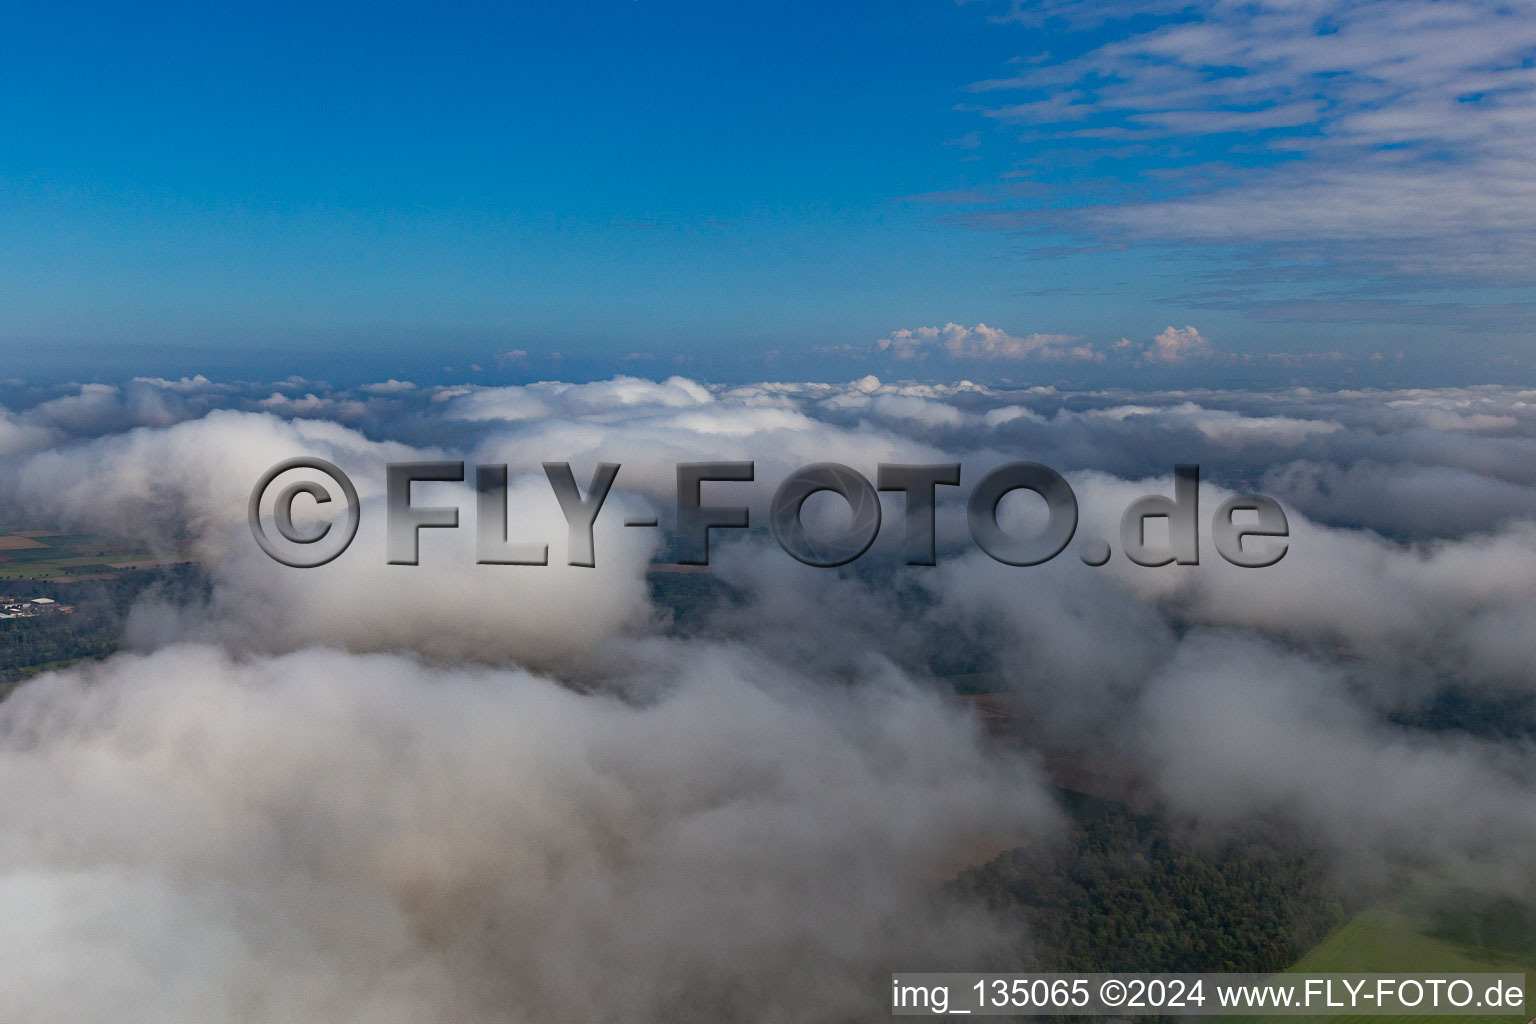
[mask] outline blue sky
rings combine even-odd
[[[1535,37],[1526,5],[1390,2],[1247,4],[901,2],[744,6],[622,0],[578,5],[168,7],[36,6],[10,14],[0,95],[0,344],[15,375],[83,379],[187,372],[484,378],[689,373],[720,378],[891,375],[1058,380],[1306,377],[1414,381],[1527,378],[1530,370],[1536,175],[1529,170]],[[1170,326],[1198,343],[1158,346]]]

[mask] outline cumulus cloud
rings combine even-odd
[[[1144,358],[1151,362],[1164,363],[1177,363],[1210,354],[1210,344],[1193,325],[1179,328],[1170,325],[1156,335],[1147,349]]]
[[[416,385],[409,381],[391,378],[386,381],[365,385],[360,390],[368,394],[387,395],[408,392],[416,389]]]
[[[998,945],[994,924],[942,899],[935,883],[1004,847],[1049,839],[1058,825],[1048,781],[1164,809],[1212,831],[1276,818],[1337,853],[1338,867],[1427,868],[1529,900],[1534,722],[1504,714],[1428,728],[1422,719],[1448,693],[1475,709],[1526,706],[1536,610],[1536,392],[1520,389],[1071,391],[866,376],[850,382],[774,381],[718,386],[684,378],[353,392],[306,384],[303,394],[362,406],[354,422],[268,398],[272,385],[201,388],[163,424],[124,419],[128,386],[58,394],[10,416],[31,437],[7,455],[6,520],[125,535],[198,558],[209,592],[183,601],[146,598],[128,616],[127,653],[30,680],[0,706],[0,1014],[29,1019],[282,1020],[839,1020],[867,1016],[894,964],[975,969]],[[887,493],[880,539],[851,567],[817,570],[785,556],[764,527],[774,488],[797,467],[842,461],[873,479],[878,463],[963,464],[962,486],[938,489],[936,567],[904,565],[902,500]],[[288,570],[257,551],[244,518],[250,487],[270,464],[302,453],[328,458],[353,476],[363,501],[360,535],[345,555],[321,569]],[[419,566],[384,562],[383,464],[428,459],[509,465],[509,539],[548,543],[549,566],[475,565],[475,496],[467,485],[418,485],[417,503],[459,507],[460,529],[422,531]],[[978,551],[965,526],[968,491],[995,465],[1040,461],[1068,477],[1080,507],[1075,543],[1045,566],[1006,567]],[[1199,566],[1141,567],[1118,552],[1120,514],[1136,497],[1170,491],[1173,464],[1201,463]],[[679,461],[754,460],[756,480],[708,485],[707,502],[750,507],[752,530],[716,531],[707,572],[667,566]],[[1258,489],[1282,501],[1290,526],[1286,558],[1263,571],[1230,566],[1213,550],[1208,518],[1226,496]],[[567,529],[539,463],[568,460],[583,487],[597,461],[623,466],[596,528],[597,567],[565,565]],[[1009,735],[987,736],[945,676],[979,680],[1021,710]],[[1036,530],[1042,513],[1019,493],[998,505],[1005,530]],[[1095,537],[1116,541],[1106,566],[1083,565],[1076,544]],[[1170,347],[1188,355],[1200,334],[1169,327]],[[625,528],[628,515],[659,517],[659,530]],[[576,984],[602,963],[603,986]]]
[[[176,380],[172,380],[161,377],[133,377],[133,383],[147,384],[164,390],[182,392],[193,392],[214,389],[221,389],[225,387],[216,384],[204,375],[200,373],[190,377],[184,376]]]
[[[941,354],[953,359],[990,361],[1067,360],[1103,363],[1108,357],[1082,338],[1072,335],[1035,333],[1020,338],[984,324],[968,327],[952,322],[941,327],[924,327],[897,330],[877,341],[872,352],[890,355],[901,361],[922,360],[933,354]],[[1178,327],[1168,326],[1143,347],[1123,338],[1108,349],[1108,356],[1135,357],[1146,363],[1170,365],[1212,357],[1215,353],[1209,341],[1193,326]]]
[[[951,322],[941,327],[924,327],[897,330],[875,342],[875,350],[903,360],[921,358],[933,351],[941,351],[952,358],[982,360],[1053,360],[1068,359],[1093,361],[1103,358],[1090,346],[1074,335],[1033,333],[1021,338],[982,323],[969,327]]]
[[[1279,813],[1300,818],[1309,830],[1354,856],[1367,855],[1374,863],[1353,865],[1357,872],[1372,869],[1392,851],[1438,865],[1475,861],[1495,884],[1529,886],[1532,875],[1528,851],[1536,835],[1536,805],[1529,762],[1512,764],[1502,744],[1458,734],[1409,734],[1382,724],[1350,697],[1348,672],[1249,638],[1204,634],[1191,638],[1148,685],[1142,699],[1141,742],[1158,777],[1160,790],[1187,816],[1207,820]],[[1362,845],[1362,832],[1375,841]]]
[[[553,415],[580,415],[649,407],[673,409],[707,405],[714,399],[707,389],[686,378],[674,377],[660,383],[633,377],[620,376],[607,381],[579,384],[544,382],[523,386],[475,389],[442,395],[447,415],[468,420],[537,420]]]
[[[72,433],[89,433],[119,430],[129,426],[167,426],[178,418],[164,395],[166,390],[153,383],[141,382],[137,387],[120,388],[115,385],[91,383],[80,385],[76,393],[47,401],[30,410],[32,419],[53,425]]]
[[[55,440],[56,435],[45,428],[21,421],[8,410],[0,409],[0,456],[21,453],[45,448]]]
[[[846,1019],[871,1005],[871,980],[907,961],[961,964],[997,939],[987,923],[957,909],[936,913],[928,880],[987,835],[1048,835],[1056,817],[1028,763],[984,754],[974,720],[875,666],[858,688],[813,686],[741,650],[697,645],[684,654],[653,646],[631,652],[635,672],[657,688],[644,703],[572,691],[527,673],[430,670],[412,659],[310,651],[275,660],[235,661],[213,648],[179,646],[53,677],[0,707],[0,815],[6,822],[0,908],[6,956],[0,964],[0,1013],[29,1020],[348,1021]]]
[[[222,410],[162,429],[140,428],[46,451],[30,457],[17,468],[14,488],[7,497],[20,515],[77,530],[127,536],[166,549],[186,543],[208,557],[222,550],[225,532],[242,520],[250,489],[269,465],[298,454],[321,454],[347,468],[404,458],[412,449],[394,442],[372,442],[353,431],[324,420],[283,420],[274,415]]]
[[[259,403],[261,408],[285,415],[335,419],[342,422],[355,421],[366,413],[366,407],[362,402],[340,398],[318,396],[312,392],[296,397],[275,392]]]
[[[644,570],[657,552],[657,538],[623,529],[623,518],[651,510],[628,494],[612,496],[594,530],[594,549],[602,570],[568,565],[568,528],[548,481],[540,474],[515,477],[508,486],[509,540],[547,545],[547,565],[479,565],[475,535],[476,497],[472,487],[416,485],[417,501],[461,508],[466,529],[422,532],[418,566],[390,565],[386,560],[384,501],[365,499],[352,557],[298,573],[272,561],[252,544],[243,523],[221,539],[219,559],[212,565],[215,587],[209,606],[186,611],[149,606],[130,622],[130,638],[146,646],[185,636],[213,639],[237,650],[291,650],[314,644],[334,644],[358,651],[412,650],[443,658],[541,666],[579,661],[604,639],[642,629],[651,617]]]

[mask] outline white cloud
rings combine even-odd
[[[385,381],[364,385],[360,390],[368,394],[381,395],[387,395],[398,394],[415,390],[417,385],[409,381],[391,378]]]
[[[275,392],[258,403],[261,409],[288,416],[326,417],[345,422],[357,419],[366,414],[367,408],[363,402],[352,399],[343,399],[317,395],[311,392],[298,397],[292,397]]]
[[[982,835],[1046,836],[1057,820],[1036,772],[1022,759],[988,750],[969,714],[887,671],[825,687],[739,648],[650,644],[626,651],[628,679],[656,681],[643,703],[571,689],[515,668],[479,671],[316,649],[276,659],[237,660],[214,648],[183,645],[48,677],[0,705],[0,844],[0,1012],[6,1019],[79,1024],[114,1019],[182,1024],[324,1021],[346,1024],[677,1020],[679,1005],[700,1019],[785,1021],[858,1019],[876,999],[855,978],[875,977],[895,963],[978,957],[999,937],[974,911],[937,912],[932,879]],[[604,983],[578,983],[599,964]]]
[[[620,375],[609,380],[582,384],[543,382],[523,386],[471,389],[448,401],[448,415],[467,420],[529,420],[557,414],[576,415],[614,413],[653,406],[672,409],[706,405],[715,400],[707,388],[684,377],[675,376],[661,382]]]
[[[1190,5],[1154,2],[1045,3],[1015,6],[1021,19],[1083,27],[1152,13],[1156,27],[1127,36],[1119,33],[1070,59],[1021,60],[1014,74],[972,86],[989,104],[983,113],[1026,128],[1043,161],[1060,147],[1096,149],[1107,160],[1153,151],[1174,161],[1157,175],[1161,195],[1152,195],[1138,165],[1127,163],[1120,176],[1123,200],[1108,204],[1076,192],[1060,222],[1119,239],[1135,237],[1242,246],[1278,246],[1324,270],[1345,263],[1413,276],[1470,277],[1500,283],[1530,282],[1536,262],[1536,128],[1536,8],[1527,0],[1298,0],[1206,0]]]
[[[1536,391],[1497,387],[1379,391],[1065,390],[890,379],[776,381],[718,387],[683,378],[400,391],[364,430],[313,417],[252,390],[214,392],[231,406],[167,426],[132,425],[17,456],[4,516],[194,545],[213,592],[177,608],[149,598],[131,612],[128,654],[32,679],[0,705],[0,1017],[58,1020],[362,1020],[673,1019],[683,999],[714,1019],[804,1020],[805,1010],[774,999],[789,976],[830,1020],[862,1018],[875,993],[846,979],[951,953],[972,966],[993,935],[976,918],[934,916],[933,884],[968,858],[1042,835],[1054,821],[1032,759],[1069,761],[1133,780],[1145,797],[1204,823],[1268,814],[1340,847],[1340,861],[1467,867],[1529,900],[1535,755],[1528,739],[1472,738],[1402,724],[1448,685],[1501,699],[1529,697],[1536,622]],[[1202,462],[1200,566],[1082,565],[1072,549],[1043,567],[1003,567],[976,549],[966,530],[965,493],[993,465],[1024,457],[1063,471],[1079,499],[1079,536],[1113,538],[1132,499],[1169,490],[1173,462]],[[763,525],[770,494],[793,468],[837,460],[872,476],[877,462],[964,463],[963,486],[939,493],[937,567],[902,565],[899,502],[856,573],[816,571],[782,554]],[[463,509],[461,529],[424,531],[420,567],[383,564],[382,464],[443,458],[512,464],[510,534],[550,542],[550,567],[474,566],[472,495],[445,483],[421,499]],[[755,529],[719,545],[707,577],[732,596],[698,601],[686,629],[673,629],[645,574],[665,533],[625,529],[625,515],[671,508],[677,461],[754,459],[755,482],[721,485],[710,500],[751,505]],[[259,554],[244,520],[250,485],[275,460],[319,454],[351,473],[364,503],[360,535],[344,557],[319,570],[286,570]],[[624,465],[597,531],[597,568],[563,567],[563,518],[536,465],[545,458]],[[1225,565],[1203,523],[1237,487],[1274,494],[1289,516],[1289,554],[1261,572]],[[928,675],[935,652],[959,654],[1028,700],[1032,735],[995,743]],[[67,395],[84,428],[100,429],[143,384]],[[597,961],[617,983],[594,988],[561,984]],[[1194,327],[1164,331],[1180,359],[1201,347]],[[1006,527],[1027,530],[1027,513],[1011,505]]]
[[[1209,342],[1192,326],[1177,328],[1170,325],[1156,335],[1143,355],[1146,361],[1160,363],[1176,363],[1209,355],[1211,350]]]
[[[974,328],[951,322],[941,327],[924,327],[897,330],[875,342],[875,351],[889,353],[900,359],[921,358],[937,348],[952,358],[990,360],[1063,359],[1102,360],[1092,347],[1074,335],[1033,333],[1021,338],[979,322]]]
[[[136,377],[132,380],[137,383],[142,383],[166,390],[188,392],[218,387],[204,375],[200,373],[192,377],[183,376],[177,380],[171,380],[160,377]]]

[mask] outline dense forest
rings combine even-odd
[[[1345,906],[1330,885],[1321,860],[1282,837],[1230,839],[1217,845],[1196,844],[1156,818],[1134,813],[1120,805],[1068,792],[1063,796],[1075,823],[1066,841],[1041,848],[1018,847],[963,873],[951,885],[958,893],[979,900],[1009,923],[1019,937],[1019,970],[1066,971],[1214,971],[1269,972],[1284,969],[1344,918]]]
[[[0,620],[0,697],[9,692],[20,681],[37,672],[86,658],[102,658],[115,650],[121,638],[123,627],[132,604],[148,592],[162,593],[170,600],[181,600],[203,592],[207,581],[195,566],[181,565],[149,570],[127,570],[114,579],[81,581],[62,584],[39,581],[9,581],[0,585],[4,595],[25,601],[35,597],[48,597],[74,608],[73,614],[47,613],[30,617]]]
[[[1536,737],[1536,694],[1528,693],[1513,694],[1478,692],[1467,687],[1449,686],[1436,692],[1428,702],[1410,711],[1399,712],[1388,717],[1394,724],[1434,732],[1461,732],[1481,739],[1506,740]]]

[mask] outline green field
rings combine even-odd
[[[1444,895],[1432,900],[1422,896],[1412,896],[1364,910],[1339,927],[1288,970],[1292,973],[1495,973],[1526,972],[1528,979],[1536,978],[1536,926],[1529,914],[1511,906],[1464,899],[1458,907],[1454,898]],[[1382,1023],[1416,1021],[1449,1023],[1458,1020],[1525,1024],[1531,1013],[1522,1015],[1462,1017],[1445,1015],[1270,1017],[1254,1016],[1217,1018],[1232,1021],[1287,1021],[1296,1024],[1307,1021]]]
[[[114,566],[160,561],[179,561],[185,559],[163,552],[155,552],[109,537],[91,534],[66,534],[41,531],[10,531],[0,528],[0,581],[113,575],[125,570]],[[38,546],[10,546],[19,542],[29,542]]]
[[[1525,971],[1536,974],[1536,956],[1529,939],[1501,921],[1466,920],[1452,925],[1446,918],[1392,905],[1368,908],[1343,925],[1291,969],[1300,972],[1327,972],[1350,971],[1391,972],[1439,971],[1474,972]]]

